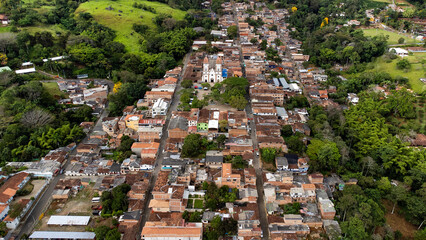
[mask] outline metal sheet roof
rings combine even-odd
[[[95,235],[96,236],[94,232],[66,232],[46,231],[36,231],[28,238],[33,239],[95,239]]]
[[[51,216],[48,222],[48,225],[77,225],[84,226],[88,224],[90,220],[90,216],[66,216],[55,215]]]
[[[280,85],[280,84],[277,78],[273,78],[273,81],[276,87],[279,87]]]
[[[286,78],[279,78],[279,80],[281,84],[284,89],[289,89],[289,86],[285,79]]]
[[[23,74],[36,72],[36,69],[34,68],[30,68],[26,69],[23,69],[14,71],[17,73],[15,74]]]

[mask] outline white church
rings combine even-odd
[[[212,58],[210,59],[206,56],[204,59],[203,63],[203,67],[202,82],[207,82],[214,83],[221,82],[223,81],[222,70],[222,59],[218,56],[216,60]]]

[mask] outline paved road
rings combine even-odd
[[[261,227],[263,234],[263,240],[269,239],[269,230],[267,216],[266,207],[264,199],[264,193],[263,172],[261,162],[258,156],[254,153],[253,165],[255,169],[256,175],[256,186],[258,194],[257,204],[259,209],[259,219]],[[253,142],[253,148],[258,150],[258,144],[256,134],[256,128],[253,116],[252,111],[251,101],[250,101],[245,110],[248,118],[252,119],[249,125],[251,129],[251,138]],[[240,54],[240,61],[242,67],[243,77],[246,77],[246,73],[245,68],[243,55],[242,54],[241,43],[239,40],[240,36],[238,30],[238,39],[235,44],[238,44]],[[234,19],[239,29],[236,7],[233,1],[233,11]]]
[[[15,233],[16,239],[20,239],[23,234],[30,234],[38,221],[39,218],[43,212],[47,210],[47,208],[50,203],[50,199],[52,195],[54,188],[59,180],[65,178],[65,174],[62,174],[52,178],[44,193],[34,205],[31,211],[25,220],[25,221],[20,224],[16,230],[15,228]],[[95,126],[93,131],[98,130],[102,130],[102,118],[108,115],[108,111],[106,108],[102,113]],[[62,169],[66,169],[70,163],[70,158],[76,154],[76,148],[70,152],[69,156],[70,156]],[[90,133],[81,141],[84,143],[88,141]]]
[[[269,239],[269,224],[267,219],[267,215],[266,206],[264,198],[264,192],[263,171],[262,164],[259,157],[254,153],[253,167],[254,166],[256,173],[256,185],[258,196],[257,202],[259,209],[259,218],[263,235],[263,239]],[[258,143],[256,135],[256,128],[253,114],[252,113],[252,107],[250,102],[246,109],[247,117],[252,119],[249,124],[251,129],[251,137],[253,144],[254,149],[258,149]]]
[[[171,105],[169,109],[166,117],[166,121],[163,127],[163,132],[162,136],[160,140],[160,144],[158,152],[159,152],[158,156],[156,160],[156,166],[152,174],[146,196],[146,199],[142,216],[139,234],[141,232],[143,227],[148,219],[150,214],[149,203],[152,198],[152,191],[154,186],[157,179],[158,174],[161,169],[163,159],[165,155],[164,148],[166,141],[168,137],[168,128],[170,121],[172,111],[176,111],[178,104],[180,100],[180,94],[181,88],[180,83],[182,79],[183,74],[185,73],[186,67],[188,65],[189,57],[192,52],[192,49],[185,57],[184,62],[184,66],[178,80],[176,89],[172,101]],[[138,236],[138,240],[141,235]]]
[[[38,221],[38,220],[41,215],[46,209],[50,201],[51,196],[55,186],[60,179],[64,178],[64,175],[58,175],[51,180],[45,192],[38,201],[32,209],[33,209],[31,213],[28,216],[25,222],[21,223],[15,231],[19,231],[16,238],[14,239],[21,239],[24,233],[25,234],[30,234]]]

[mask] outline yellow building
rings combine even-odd
[[[143,119],[143,115],[129,115],[125,116],[124,120],[127,128],[134,129],[132,130],[137,131],[139,127],[139,120],[142,119]]]

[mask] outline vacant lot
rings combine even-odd
[[[124,44],[129,52],[140,52],[138,41],[142,38],[140,35],[133,31],[132,27],[134,23],[145,24],[151,28],[155,28],[155,25],[152,20],[156,16],[161,13],[169,14],[177,20],[181,20],[185,17],[185,12],[177,9],[174,9],[167,5],[162,3],[142,0],[136,2],[155,8],[156,12],[154,15],[154,13],[133,7],[134,0],[119,0],[115,1],[107,0],[100,0],[96,1],[91,1],[81,4],[75,13],[86,12],[92,14],[96,21],[116,31],[117,35],[116,40]],[[112,8],[112,10],[107,10],[107,8]]]
[[[30,199],[31,197],[35,197],[35,196],[41,189],[46,182],[46,180],[33,180],[28,183],[27,184],[24,188],[31,188],[31,193],[25,196],[18,197],[17,196],[16,201],[18,201],[21,199]]]
[[[388,43],[388,44],[392,45],[393,44],[398,44],[398,41],[401,37],[405,39],[405,42],[403,43],[416,43],[416,40],[397,33],[388,31],[381,29],[363,29],[364,35],[374,37],[372,36],[377,36],[382,34],[385,36],[389,36]]]
[[[211,110],[228,111],[237,111],[237,109],[230,107],[232,106],[217,103],[215,104],[210,104],[207,106],[203,108]]]
[[[47,223],[51,215],[70,215],[87,216],[91,216],[91,208],[92,204],[91,200],[94,194],[93,189],[89,186],[81,190],[76,196],[72,196],[66,201],[53,201],[46,212],[43,218],[38,225],[37,229],[45,231],[85,231],[85,226],[48,226]],[[88,223],[91,227],[95,227],[96,222],[92,220]]]
[[[375,62],[369,63],[372,68],[371,72],[372,71],[385,72],[389,73],[393,77],[401,76],[408,78],[412,88],[415,92],[419,93],[426,90],[426,85],[419,79],[426,77],[426,66],[424,63],[424,59],[426,59],[426,53],[415,53],[411,56],[403,57],[411,63],[411,70],[407,71],[408,72],[401,70],[397,69],[396,64],[402,58],[395,59],[389,63],[385,61],[382,57],[378,58]]]
[[[43,85],[52,96],[57,96],[62,98],[66,98],[67,97],[65,93],[60,91],[58,84],[55,82],[42,82]]]

